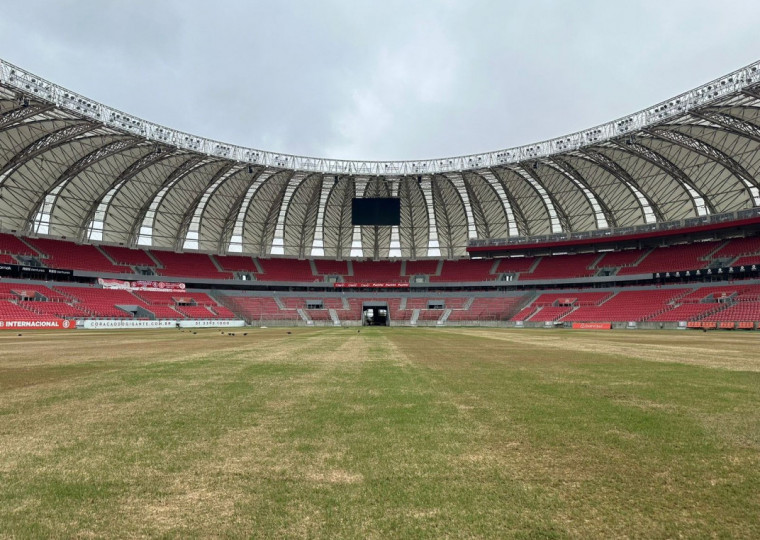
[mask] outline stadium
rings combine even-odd
[[[306,157],[243,147],[172,129],[109,107],[8,62],[0,61],[0,334],[4,359],[0,366],[3,500],[0,523],[9,536],[248,536],[710,536],[754,537],[759,533],[757,488],[760,455],[756,333],[760,326],[760,62],[750,65],[633,114],[569,135],[494,152],[414,161],[359,161]]]

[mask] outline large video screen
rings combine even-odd
[[[400,198],[395,198],[386,197],[382,198],[356,198],[352,199],[352,225],[379,226],[391,226],[400,224]]]

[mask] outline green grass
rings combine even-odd
[[[596,537],[760,537],[760,337],[748,333],[612,332],[377,328],[351,329],[248,330],[248,336],[229,337],[213,330],[193,334],[173,331],[34,333],[0,337],[0,531],[0,537],[143,536],[194,537],[502,537],[535,538]]]

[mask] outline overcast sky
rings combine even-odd
[[[638,110],[760,59],[760,1],[529,1],[519,2],[475,0],[298,1],[94,0],[23,1],[5,7],[0,18],[0,57],[103,103],[157,123],[226,142],[278,152],[347,159],[421,159],[488,151],[531,143],[589,127]]]

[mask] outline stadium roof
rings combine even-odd
[[[169,129],[112,109],[0,60],[0,229],[19,233],[163,249],[287,256],[445,258],[464,256],[468,240],[523,237],[586,232],[668,222],[760,207],[760,63],[756,63],[642,111],[591,129],[539,143],[482,154],[416,161],[349,161],[288,155],[240,147]],[[351,227],[350,202],[352,197],[397,196],[403,201],[400,227]]]

